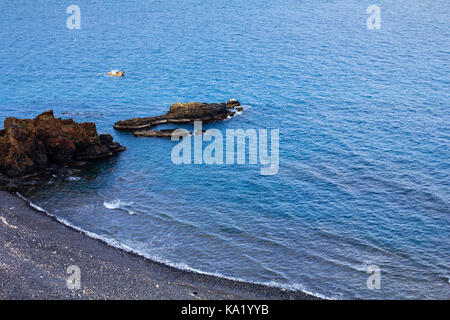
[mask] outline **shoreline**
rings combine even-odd
[[[0,299],[139,299],[196,300],[285,299],[307,300],[320,298],[301,291],[295,291],[264,285],[219,277],[176,268],[147,258],[134,252],[113,246],[100,239],[89,236],[86,232],[61,222],[54,216],[34,208],[23,197],[14,195],[5,191],[0,191],[0,240],[3,245],[0,250]],[[70,276],[66,272],[70,265],[78,265],[81,272],[81,290],[69,290],[65,280]]]

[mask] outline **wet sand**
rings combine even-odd
[[[316,299],[314,297],[299,291],[291,291],[260,285],[230,280],[177,269],[110,246],[99,240],[91,238],[84,234],[60,223],[49,216],[34,209],[21,199],[7,192],[0,191],[0,299],[191,299],[195,300],[214,299]],[[81,271],[81,290],[70,290],[67,286],[66,279],[70,276],[66,272],[70,265],[77,265]]]

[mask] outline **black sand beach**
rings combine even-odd
[[[316,299],[302,292],[293,292],[276,288],[224,279],[176,269],[112,247],[64,225],[46,215],[31,208],[24,200],[0,190],[0,299],[194,299]],[[79,265],[81,272],[81,290],[69,290],[65,281],[69,276],[66,272],[70,265]]]

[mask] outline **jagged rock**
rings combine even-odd
[[[234,99],[230,99],[226,104],[226,105],[228,109],[232,109],[237,107],[240,106],[240,102]]]
[[[161,124],[172,123],[188,123],[196,121],[201,121],[206,122],[223,120],[230,116],[234,115],[233,109],[241,104],[239,102],[233,99],[225,103],[210,103],[212,104],[194,102],[182,103],[174,103],[166,114],[154,117],[137,118],[119,121],[114,124],[114,128],[117,130],[124,130],[133,131],[147,129]],[[155,136],[150,133],[149,136]],[[138,136],[142,136],[141,132]]]
[[[103,145],[112,145],[113,143],[113,137],[109,134],[100,134],[99,137],[100,143]]]
[[[125,148],[113,140],[110,135],[98,135],[95,123],[76,123],[71,119],[63,120],[54,117],[53,111],[51,110],[40,115],[33,120],[27,119],[7,118],[4,122],[4,129],[0,131],[0,182],[13,178],[41,172],[51,167],[108,157],[125,150]]]

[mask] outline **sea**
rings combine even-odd
[[[305,292],[331,299],[450,299],[450,3],[446,0],[378,0],[371,2],[356,0],[147,0],[1,1],[0,6],[0,123],[7,117],[32,118],[51,108],[57,117],[96,123],[98,132],[110,134],[128,149],[117,157],[87,165],[68,176],[56,176],[21,195],[66,223],[107,242],[177,268]],[[114,131],[113,124],[118,120],[164,114],[174,102],[225,102],[234,97],[245,109],[226,121],[203,124],[203,129],[216,129],[225,134],[230,129],[279,131],[279,169],[273,175],[261,175],[261,163],[175,164],[171,153],[178,142],[165,138],[137,138],[127,132]],[[111,69],[125,70],[123,78],[106,76]],[[180,127],[192,131],[193,125],[187,124]]]

